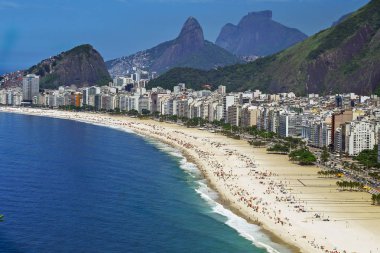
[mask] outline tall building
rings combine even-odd
[[[235,96],[233,95],[226,95],[224,96],[223,97],[223,117],[226,123],[227,121],[228,123],[228,108],[233,105],[235,104]]]
[[[337,128],[339,128],[341,124],[352,121],[354,117],[353,116],[353,111],[351,110],[345,110],[347,111],[343,111],[336,113],[333,114],[332,117],[331,142],[334,146],[335,144],[335,135],[334,137]]]
[[[362,151],[368,149],[374,149],[376,135],[375,132],[374,124],[370,122],[366,121],[356,121],[350,123],[350,130],[349,128],[347,139],[348,143],[348,150],[345,151],[351,156],[357,155]]]
[[[39,76],[33,74],[29,74],[23,78],[23,90],[22,88],[23,94],[23,101],[26,102],[32,103],[34,98],[39,96]]]
[[[235,104],[229,107],[228,106],[227,115],[227,123],[228,123],[234,126],[238,126],[240,125],[240,121],[241,107],[240,105]]]
[[[281,137],[286,137],[290,136],[292,137],[301,136],[302,134],[302,116],[298,115],[288,114],[280,114],[278,118],[278,132]]]
[[[243,108],[241,112],[241,125],[244,127],[255,126],[257,125],[257,121],[259,110],[258,111],[257,107],[247,107],[247,106]]]

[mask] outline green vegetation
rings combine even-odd
[[[375,145],[373,149],[371,150],[363,150],[363,151],[359,153],[359,155],[354,158],[356,160],[362,165],[366,167],[367,168],[380,168],[380,164],[377,161],[378,149],[378,145]]]
[[[250,126],[252,127],[243,128],[242,131],[248,133],[248,134],[253,136],[257,138],[260,137],[258,138],[268,139],[272,139],[276,137],[276,133],[272,132],[269,132],[264,130],[260,130],[255,126]]]
[[[339,171],[333,170],[321,170],[320,172],[319,170],[317,174],[323,177],[329,177],[327,178],[335,177],[339,177],[337,176],[341,173]]]
[[[96,85],[99,86],[106,86],[110,83],[108,82],[112,82],[112,79],[108,76],[103,76],[97,80]]]
[[[107,85],[112,80],[108,72],[102,57],[91,45],[81,45],[48,59],[44,60],[28,69],[25,73],[30,74],[35,74],[40,76],[40,87],[43,89],[57,89],[60,85],[65,86],[74,84],[80,87],[87,85],[96,85],[100,86]]]
[[[315,50],[311,51],[309,55],[309,59],[314,59],[320,55],[328,50],[335,48],[342,44],[345,40],[353,35],[364,25],[368,25],[374,30],[379,29],[380,25],[380,17],[379,12],[380,6],[380,2],[376,0],[372,0],[369,4],[341,22],[341,23],[329,30],[329,32],[324,39]]]
[[[267,151],[273,153],[285,154],[289,153],[289,146],[285,144],[281,144],[277,143],[271,147],[267,148]]]
[[[349,189],[350,191],[354,190],[358,191],[359,190],[363,190],[364,186],[364,184],[362,183],[351,181],[339,181],[335,184],[342,190],[346,190]]]
[[[316,158],[313,153],[308,150],[306,147],[300,149],[292,151],[289,155],[290,160],[292,161],[296,161],[301,165],[311,165],[315,163],[317,159]]]
[[[231,138],[239,140],[240,138],[240,136],[232,132],[224,130],[224,131],[221,132],[222,134],[229,138]]]
[[[321,154],[321,158],[320,158],[322,163],[324,164],[328,161],[330,157],[330,153],[328,151],[327,147],[323,147],[322,153]]]
[[[133,109],[127,112],[128,117],[129,116],[138,116],[139,114],[140,113],[136,110]]]
[[[380,0],[372,0],[365,6],[351,15],[338,25],[320,32],[302,42],[274,55],[262,58],[246,64],[238,64],[206,71],[184,68],[172,69],[149,83],[149,87],[159,86],[169,89],[181,82],[186,83],[190,88],[199,89],[206,83],[213,85],[213,90],[219,85],[226,85],[228,91],[241,91],[249,89],[259,89],[265,92],[283,92],[292,91],[299,95],[303,95],[310,92],[328,93],[335,92],[354,92],[366,94],[377,89],[380,85],[379,80],[371,77],[377,76],[380,72],[375,66],[380,65],[380,38],[375,35],[380,28]],[[326,55],[334,55],[333,59]]]
[[[372,198],[372,204],[375,205],[380,205],[380,194],[373,194],[371,200]]]
[[[380,180],[380,174],[376,172],[370,172],[369,175],[370,176],[374,179],[379,180]]]
[[[95,49],[89,44],[84,44],[73,48],[70,50],[61,54],[63,56],[71,54],[75,55],[80,54],[85,54],[86,56],[90,56],[91,52]]]
[[[249,143],[249,144],[255,147],[264,147],[266,146],[266,142],[260,141],[255,141],[251,140],[247,142]]]
[[[186,122],[186,126],[189,127],[202,127],[208,122],[202,118],[196,117],[197,118],[188,119]]]
[[[41,79],[40,83],[41,87],[44,87],[46,89],[55,89],[57,86],[58,77],[55,73],[51,74],[45,76],[45,75],[38,74],[38,72],[37,71],[37,75],[44,76]]]

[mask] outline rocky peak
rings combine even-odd
[[[251,28],[251,27],[256,25],[260,22],[271,22],[272,18],[272,11],[268,10],[264,10],[266,11],[252,12],[248,13],[247,15],[242,18],[238,25],[239,27],[244,28]]]
[[[263,11],[253,12],[249,12],[247,16],[248,17],[250,18],[257,17],[271,19],[272,19],[272,11],[270,10],[265,10]]]
[[[150,71],[155,71],[159,73],[163,73],[175,67],[191,67],[208,70],[221,66],[231,65],[240,62],[239,58],[238,58],[227,51],[204,39],[203,31],[197,20],[193,17],[189,17],[184,24],[181,31],[176,39],[162,43],[150,49],[139,52],[128,57],[124,57],[117,59],[108,62],[109,70],[112,76],[123,75],[127,70],[137,66],[144,66],[143,68]]]
[[[68,51],[60,53],[59,55],[51,57],[30,68],[27,72],[39,75],[41,77],[40,84],[41,88],[56,88],[61,85],[67,86],[70,85],[75,85],[78,87],[93,85],[101,85],[108,84],[110,77],[102,57],[99,52],[94,49],[90,44],[84,44],[76,47]]]
[[[223,27],[216,41],[216,44],[236,55],[241,56],[263,56],[272,54],[280,51],[307,38],[307,36],[298,30],[287,27],[273,20],[272,19],[272,10],[263,10],[265,11],[251,12],[242,18],[238,25],[228,24]]]
[[[197,20],[193,17],[189,17],[186,22],[185,22],[179,35],[177,39],[178,43],[190,46],[193,48],[196,47],[200,47],[204,45],[204,37],[202,28]]]

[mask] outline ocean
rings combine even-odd
[[[168,146],[134,134],[104,127],[66,120],[4,113],[0,113],[0,213],[4,215],[4,222],[0,223],[0,252],[30,253],[61,252],[195,252],[289,252],[282,246],[272,242],[257,226],[248,223],[225,208],[216,201],[218,194],[209,188],[195,165],[188,162],[180,152]]]

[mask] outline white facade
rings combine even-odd
[[[362,151],[368,149],[373,149],[375,144],[375,139],[376,135],[375,133],[374,124],[370,122],[364,121],[356,121],[350,123],[350,128],[348,132],[348,150],[346,150],[350,156],[354,156],[359,154]]]

